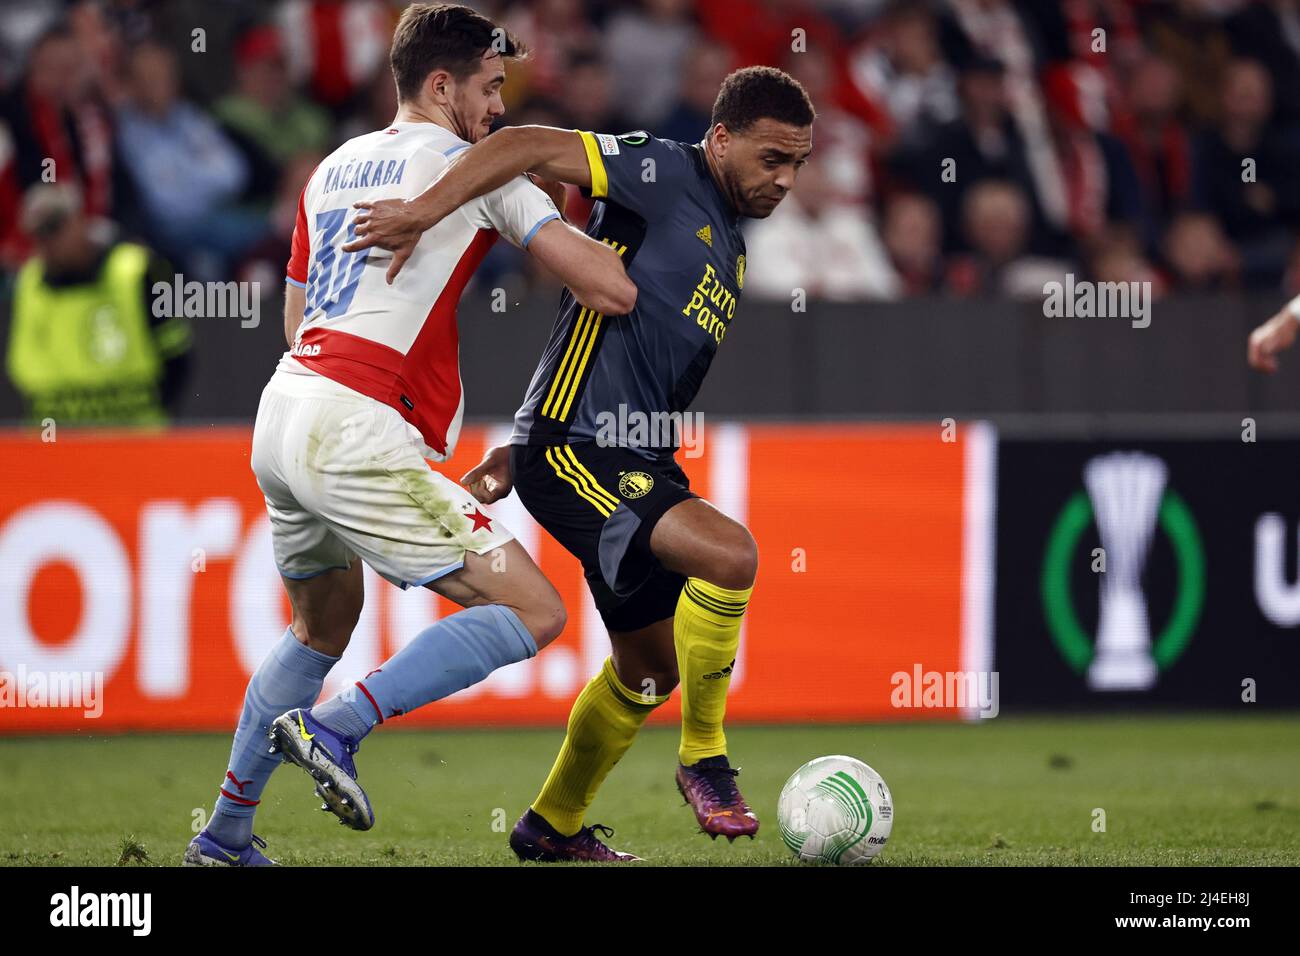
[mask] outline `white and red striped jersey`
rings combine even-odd
[[[427,456],[442,461],[451,455],[459,433],[464,405],[459,363],[456,306],[465,286],[499,233],[524,248],[544,223],[559,216],[552,201],[524,176],[464,205],[426,232],[391,286],[385,280],[391,254],[372,248],[349,254],[340,249],[354,238],[355,201],[415,197],[439,177],[457,153],[471,145],[444,128],[432,123],[401,123],[348,141],[317,166],[301,196],[286,280],[306,289],[306,309],[294,344],[279,362],[280,371],[323,376],[392,407],[420,431]]]

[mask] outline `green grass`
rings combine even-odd
[[[712,842],[698,832],[672,781],[677,734],[671,729],[648,728],[611,775],[587,819],[616,826],[615,845],[663,865],[771,865],[791,862],[775,827],[775,800],[786,777],[804,761],[828,753],[848,753],[866,761],[887,777],[897,811],[890,843],[875,865],[1300,865],[1300,722],[1291,715],[1255,717],[1002,718],[973,725],[928,724],[733,728],[728,734],[734,763],[744,768],[740,783],[764,824],[757,841]],[[358,761],[380,821],[369,833],[352,832],[318,809],[307,776],[293,767],[281,767],[265,793],[256,828],[282,863],[308,865],[512,865],[504,833],[538,790],[562,736],[558,730],[411,732],[383,729],[366,741]],[[198,810],[208,813],[230,749],[227,736],[140,736],[0,739],[0,865],[168,865],[178,863]],[[1094,807],[1105,809],[1106,833],[1093,832]]]

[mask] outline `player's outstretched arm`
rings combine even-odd
[[[394,260],[388,274],[390,283],[410,255],[422,234],[460,206],[499,187],[527,171],[547,179],[590,187],[591,172],[582,138],[576,131],[540,126],[521,126],[502,129],[460,153],[450,168],[424,192],[409,200],[383,200],[353,204],[362,211],[355,218],[355,240],[342,247],[349,253],[376,246],[394,252]]]
[[[1270,373],[1275,372],[1278,366],[1277,355],[1293,345],[1297,336],[1297,322],[1300,321],[1292,306],[1300,308],[1300,296],[1295,299],[1276,314],[1253,331],[1248,340],[1248,363],[1257,370]]]
[[[637,299],[637,287],[627,275],[622,260],[611,246],[596,241],[562,220],[555,219],[542,226],[527,247],[527,251],[568,286],[579,303],[590,310],[607,315],[624,315],[632,311]]]

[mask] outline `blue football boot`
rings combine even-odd
[[[186,849],[183,859],[184,866],[271,866],[278,865],[277,861],[271,860],[260,851],[268,845],[260,837],[253,835],[250,844],[241,850],[228,849],[215,841],[205,830],[194,837]]]
[[[336,733],[314,719],[309,709],[296,709],[283,714],[272,722],[268,736],[271,741],[271,753],[280,753],[285,761],[295,764],[308,772],[316,782],[316,792],[324,802],[321,809],[334,813],[342,823],[357,830],[368,830],[374,826],[375,816],[368,797],[357,781],[357,774],[352,755],[359,750],[359,743]]]

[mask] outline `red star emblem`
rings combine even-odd
[[[465,516],[474,523],[470,533],[476,532],[481,529],[486,529],[491,532],[491,519],[487,516],[481,513],[479,509],[475,508],[474,512]]]

